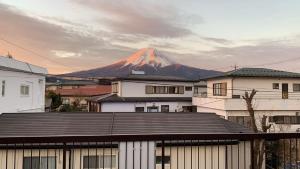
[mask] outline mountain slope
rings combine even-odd
[[[152,48],[143,48],[127,58],[111,65],[99,68],[89,70],[70,73],[65,75],[71,76],[82,77],[122,77],[127,76],[131,74],[132,70],[139,70],[143,71],[147,74],[154,75],[177,76],[186,78],[191,79],[197,79],[209,76],[211,76],[221,73],[219,72],[210,70],[200,69],[180,64],[178,64],[167,57],[158,51]]]

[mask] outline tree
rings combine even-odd
[[[255,115],[255,111],[253,107],[253,99],[257,92],[254,88],[249,95],[249,92],[247,91],[245,92],[245,96],[243,96],[244,101],[245,100],[249,114],[251,123],[251,127],[253,131],[253,132],[257,133],[262,132],[266,132],[270,129],[271,125],[267,125],[267,116],[263,115],[263,116],[261,120],[261,131],[258,130],[258,127],[256,123]],[[253,141],[253,162],[252,164],[254,169],[262,169],[263,162],[264,160],[265,150],[265,146],[266,144],[264,139],[257,139]]]
[[[60,94],[56,94],[55,92],[51,91],[50,91],[47,93],[47,97],[51,99],[52,101],[51,108],[52,110],[57,109],[61,104],[62,106],[62,100]]]

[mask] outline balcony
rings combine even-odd
[[[217,98],[197,96],[198,97],[193,97],[193,105],[195,105],[199,107],[204,107],[213,109],[224,110],[246,110],[246,106],[245,101],[241,98]],[[300,99],[290,99],[268,98],[270,99],[264,98],[254,98],[253,103],[255,110],[266,111],[299,111],[300,109]]]

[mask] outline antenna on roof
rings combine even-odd
[[[13,57],[10,53],[9,50],[7,56],[7,57],[11,59],[13,59]]]
[[[234,70],[237,70],[238,69],[238,65],[236,63],[234,66]]]

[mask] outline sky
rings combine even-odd
[[[236,65],[240,67],[265,67],[296,72],[300,72],[300,0],[250,0],[246,1],[236,0],[147,0],[34,0],[0,0],[0,55],[6,55],[10,53],[16,59],[48,68],[49,73],[58,74],[101,67],[125,58],[141,48],[150,47],[155,48],[177,62],[198,68],[225,71],[232,69]]]

